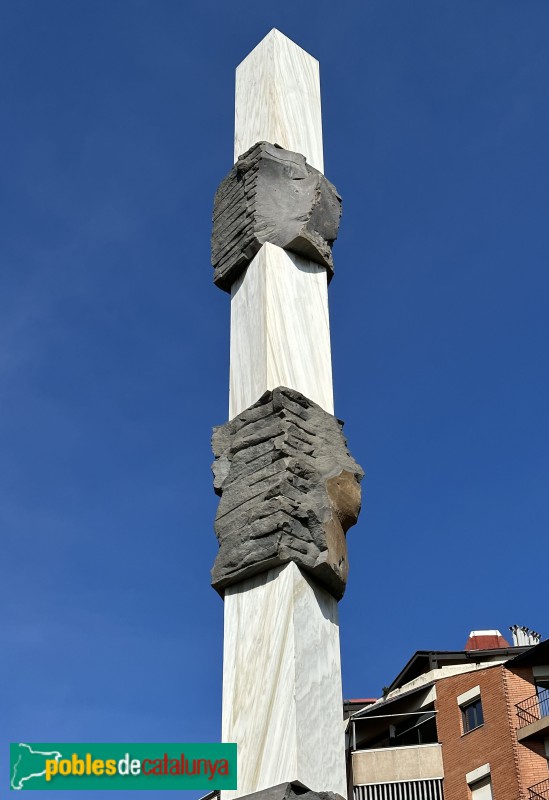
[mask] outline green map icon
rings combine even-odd
[[[23,743],[11,744],[10,761],[12,766],[10,780],[10,786],[12,790],[32,789],[36,778],[43,779],[46,771],[46,760],[51,759],[59,760],[63,755],[57,751],[42,751],[33,749],[30,745]]]

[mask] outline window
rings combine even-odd
[[[493,800],[490,776],[475,783],[470,786],[472,800]]]
[[[465,705],[461,706],[463,732],[464,734],[483,725],[484,723],[481,699],[480,697]]]
[[[462,720],[462,733],[465,734],[483,725],[484,723],[480,686],[477,685],[457,697],[457,704],[461,712]]]
[[[466,775],[466,781],[469,787],[471,800],[493,800],[491,781],[490,763],[487,763],[473,770]]]
[[[549,678],[536,678],[535,682],[536,686],[536,691],[538,698],[540,717],[549,716]]]

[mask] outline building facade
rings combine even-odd
[[[496,631],[472,631],[463,651],[417,651],[386,691],[383,699],[346,702],[349,797],[358,800],[549,800],[549,641],[534,643],[540,637],[524,634],[525,629],[513,630],[513,647]]]

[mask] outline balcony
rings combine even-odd
[[[529,788],[529,800],[549,800],[549,779],[547,779]]]
[[[443,778],[443,769],[441,747],[438,743],[432,744],[352,751],[352,766],[353,782],[354,786],[370,784],[385,784],[402,781],[417,781]]]
[[[544,738],[549,731],[549,689],[541,689],[535,694],[520,703],[516,704],[517,715],[519,723],[517,733],[517,737],[519,741],[534,737]]]

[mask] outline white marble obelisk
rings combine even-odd
[[[338,615],[337,600],[303,574],[293,562],[229,586],[225,593],[222,740],[238,744],[238,790],[222,792],[223,800],[229,800],[287,781],[298,781],[315,791],[332,791],[347,797],[346,785]],[[333,414],[333,400],[326,268],[270,244],[265,243],[245,272],[231,288],[230,420],[255,402],[265,391],[282,385],[300,392]],[[235,159],[260,140],[303,154],[311,165],[322,171],[323,161],[319,69],[317,61],[274,28],[236,69]]]
[[[266,391],[281,385],[296,389],[330,413],[334,412],[331,361],[326,268],[270,244],[265,244],[243,276],[234,283],[231,293],[231,338],[229,420],[253,403]],[[313,167],[323,172],[323,158],[319,62],[274,28],[236,69],[235,132],[234,161],[258,141],[265,141],[302,154]]]

